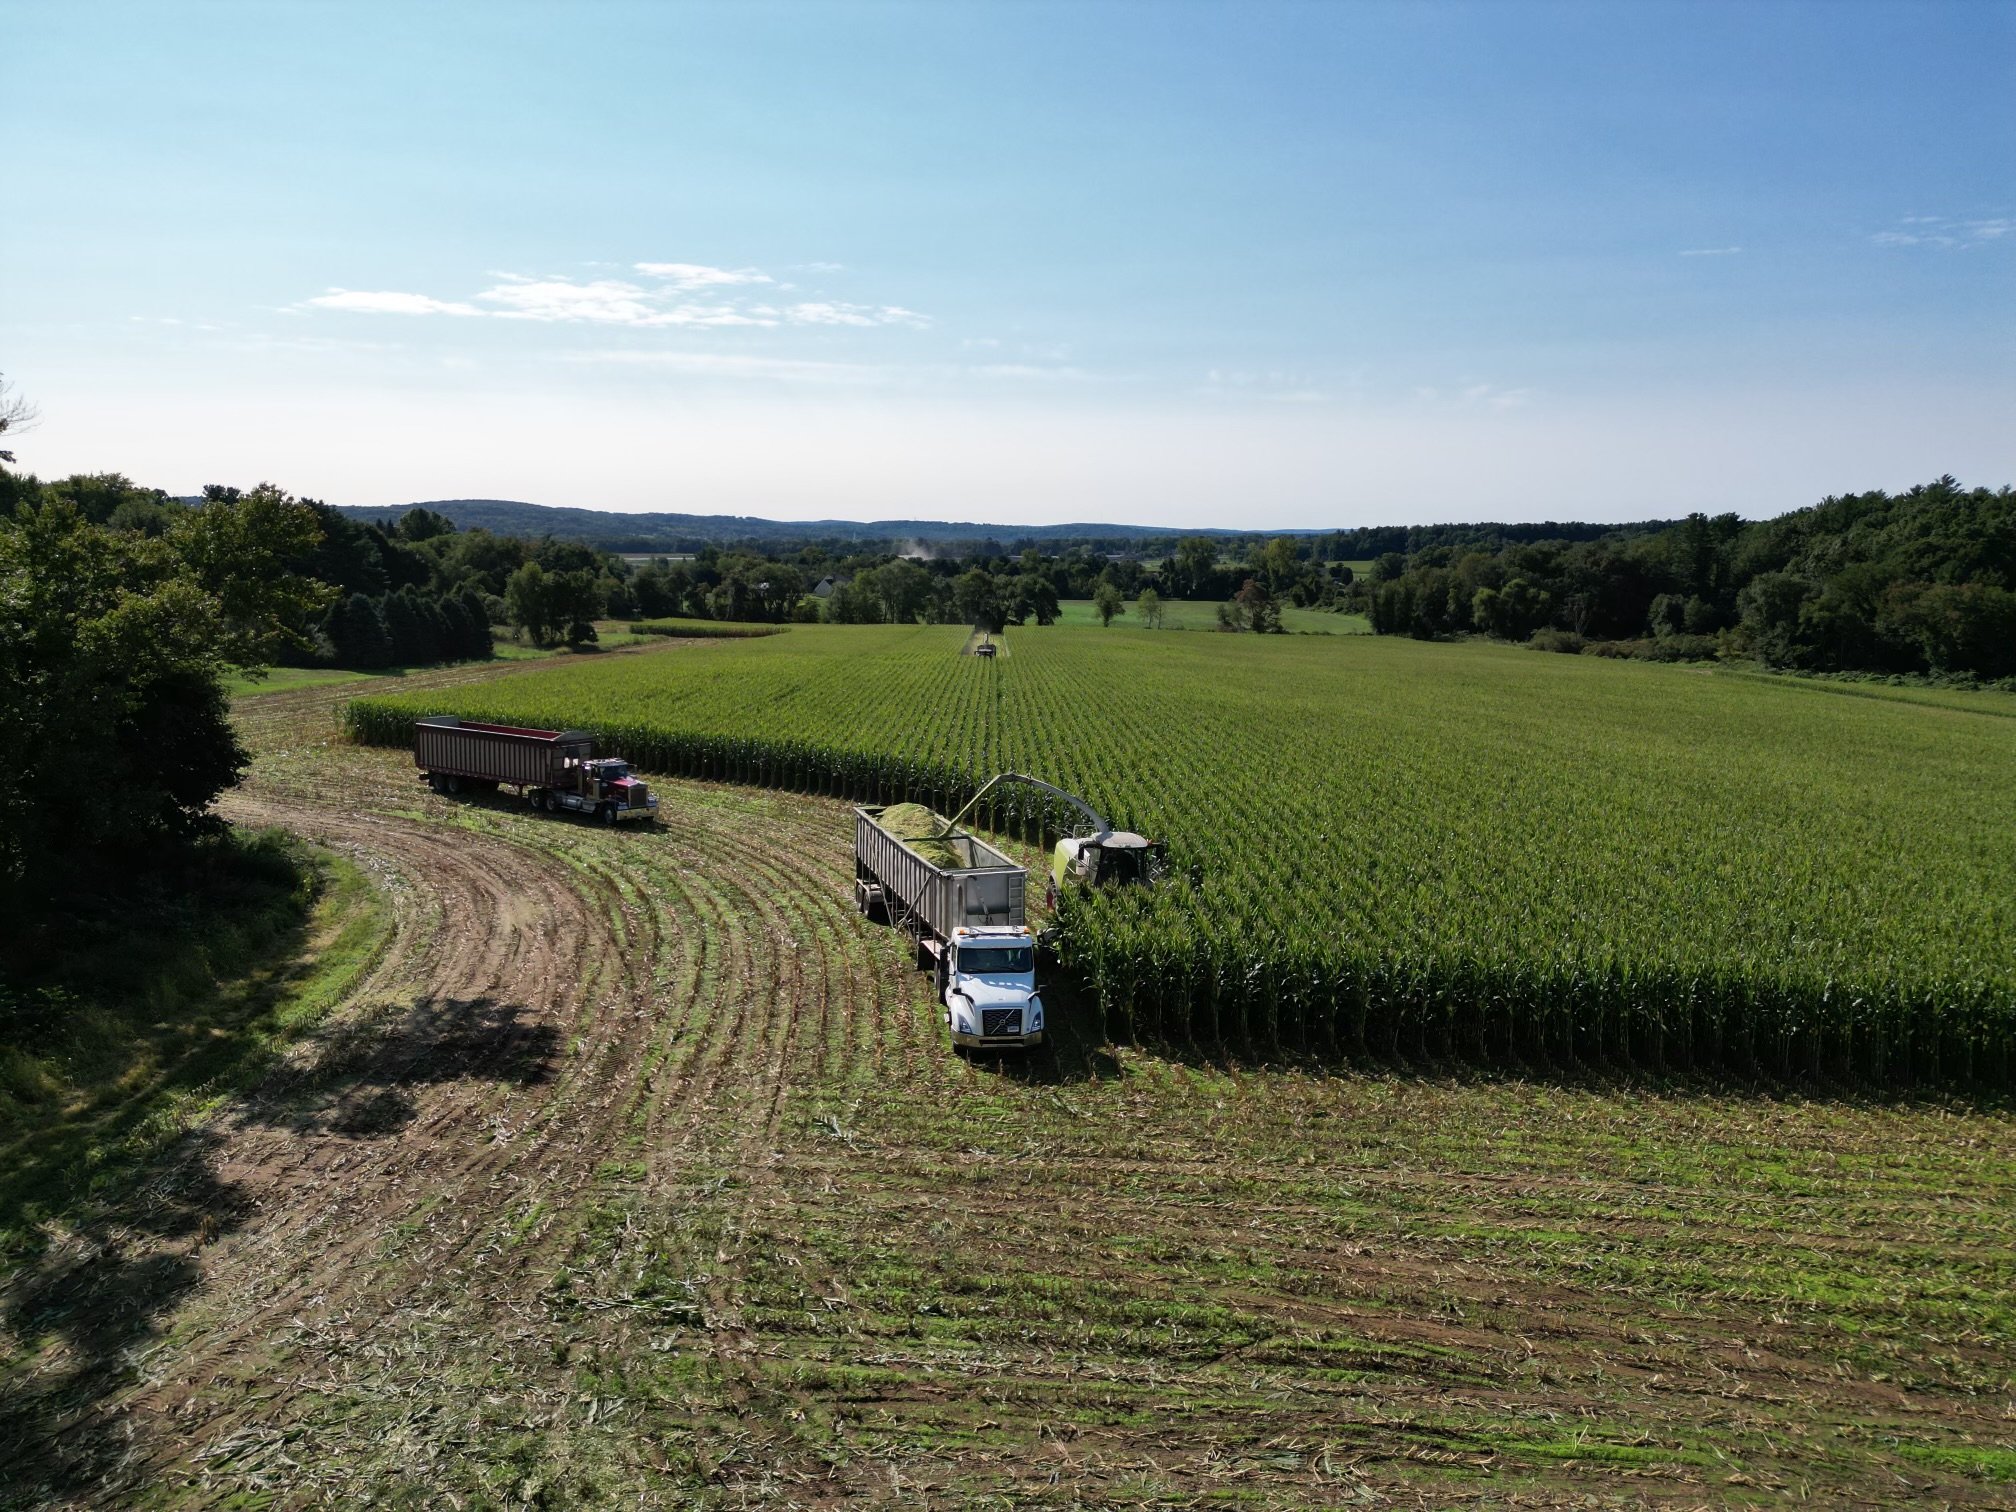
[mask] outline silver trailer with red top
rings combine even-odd
[[[556,731],[478,723],[447,715],[419,719],[415,726],[415,764],[436,792],[451,793],[512,787],[534,806],[549,812],[570,811],[587,814],[605,824],[655,819],[659,801],[621,758],[594,756],[594,735],[581,731]]]

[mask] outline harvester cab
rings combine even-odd
[[[1060,839],[1054,849],[1051,866],[1052,892],[1073,881],[1089,887],[1116,886],[1155,882],[1162,873],[1165,855],[1165,844],[1131,832],[1109,831],[1087,837]]]

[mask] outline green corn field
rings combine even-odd
[[[1084,795],[1115,823],[1168,840],[1172,875],[1158,888],[1064,897],[1059,948],[1118,1029],[1148,1038],[1329,1058],[1543,1067],[1707,1068],[1774,1079],[1883,1086],[2008,1086],[2016,1047],[2016,699],[1902,692],[1397,639],[1118,635],[1059,627],[1009,632],[1009,654],[993,661],[957,655],[967,632],[939,627],[796,627],[776,636],[551,669],[438,694],[361,699],[349,709],[352,733],[369,743],[407,744],[413,718],[432,712],[527,725],[591,727],[646,771],[952,810],[996,770],[1028,770]],[[983,820],[1033,845],[1055,838],[1062,815],[1011,794]]]

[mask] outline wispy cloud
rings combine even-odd
[[[641,262],[633,265],[636,271],[650,277],[660,278],[678,287],[688,289],[706,287],[767,284],[775,282],[772,277],[756,269],[729,270],[698,264],[666,262]]]
[[[785,307],[781,314],[789,323],[858,326],[891,325],[924,326],[929,321],[917,312],[900,307],[828,302],[802,302]]]
[[[698,303],[675,297],[686,292],[678,286],[655,290],[620,280],[534,279],[508,276],[502,282],[475,296],[496,317],[554,323],[579,323],[641,327],[712,326],[773,326],[779,323],[768,307],[745,308],[733,302]]]
[[[1898,226],[1907,229],[1890,229],[1873,233],[1869,239],[1875,244],[1890,247],[1928,247],[1946,249],[1962,249],[1982,246],[2016,234],[2016,219],[2005,217],[1967,219],[1954,217],[1914,215],[1900,218]]]
[[[1021,384],[1093,382],[1097,376],[1080,368],[1063,365],[1026,363],[956,364],[926,362],[877,364],[786,358],[736,353],[657,350],[627,348],[574,353],[563,359],[572,363],[635,367],[673,374],[814,384],[878,384],[937,388],[967,380]]]
[[[647,329],[810,326],[925,327],[929,317],[902,306],[825,300],[767,303],[758,292],[766,286],[782,291],[792,288],[757,269],[722,269],[699,264],[646,262],[633,265],[649,282],[620,278],[534,277],[510,273],[493,273],[496,283],[464,300],[444,299],[422,293],[334,289],[301,302],[295,309],[417,316],[447,315]]]
[[[1680,251],[1678,255],[1684,257],[1722,257],[1740,254],[1744,249],[1740,246],[1727,246],[1729,247],[1690,249]]]
[[[324,294],[302,302],[305,307],[374,314],[476,316],[486,312],[466,303],[439,300],[422,294],[387,291],[360,291],[332,288]]]

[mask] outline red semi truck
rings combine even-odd
[[[415,722],[415,762],[432,788],[443,793],[508,786],[520,791],[532,805],[548,812],[571,811],[588,814],[604,824],[655,819],[659,801],[620,758],[594,756],[593,734],[581,731],[553,731],[469,722],[450,716],[432,716]]]

